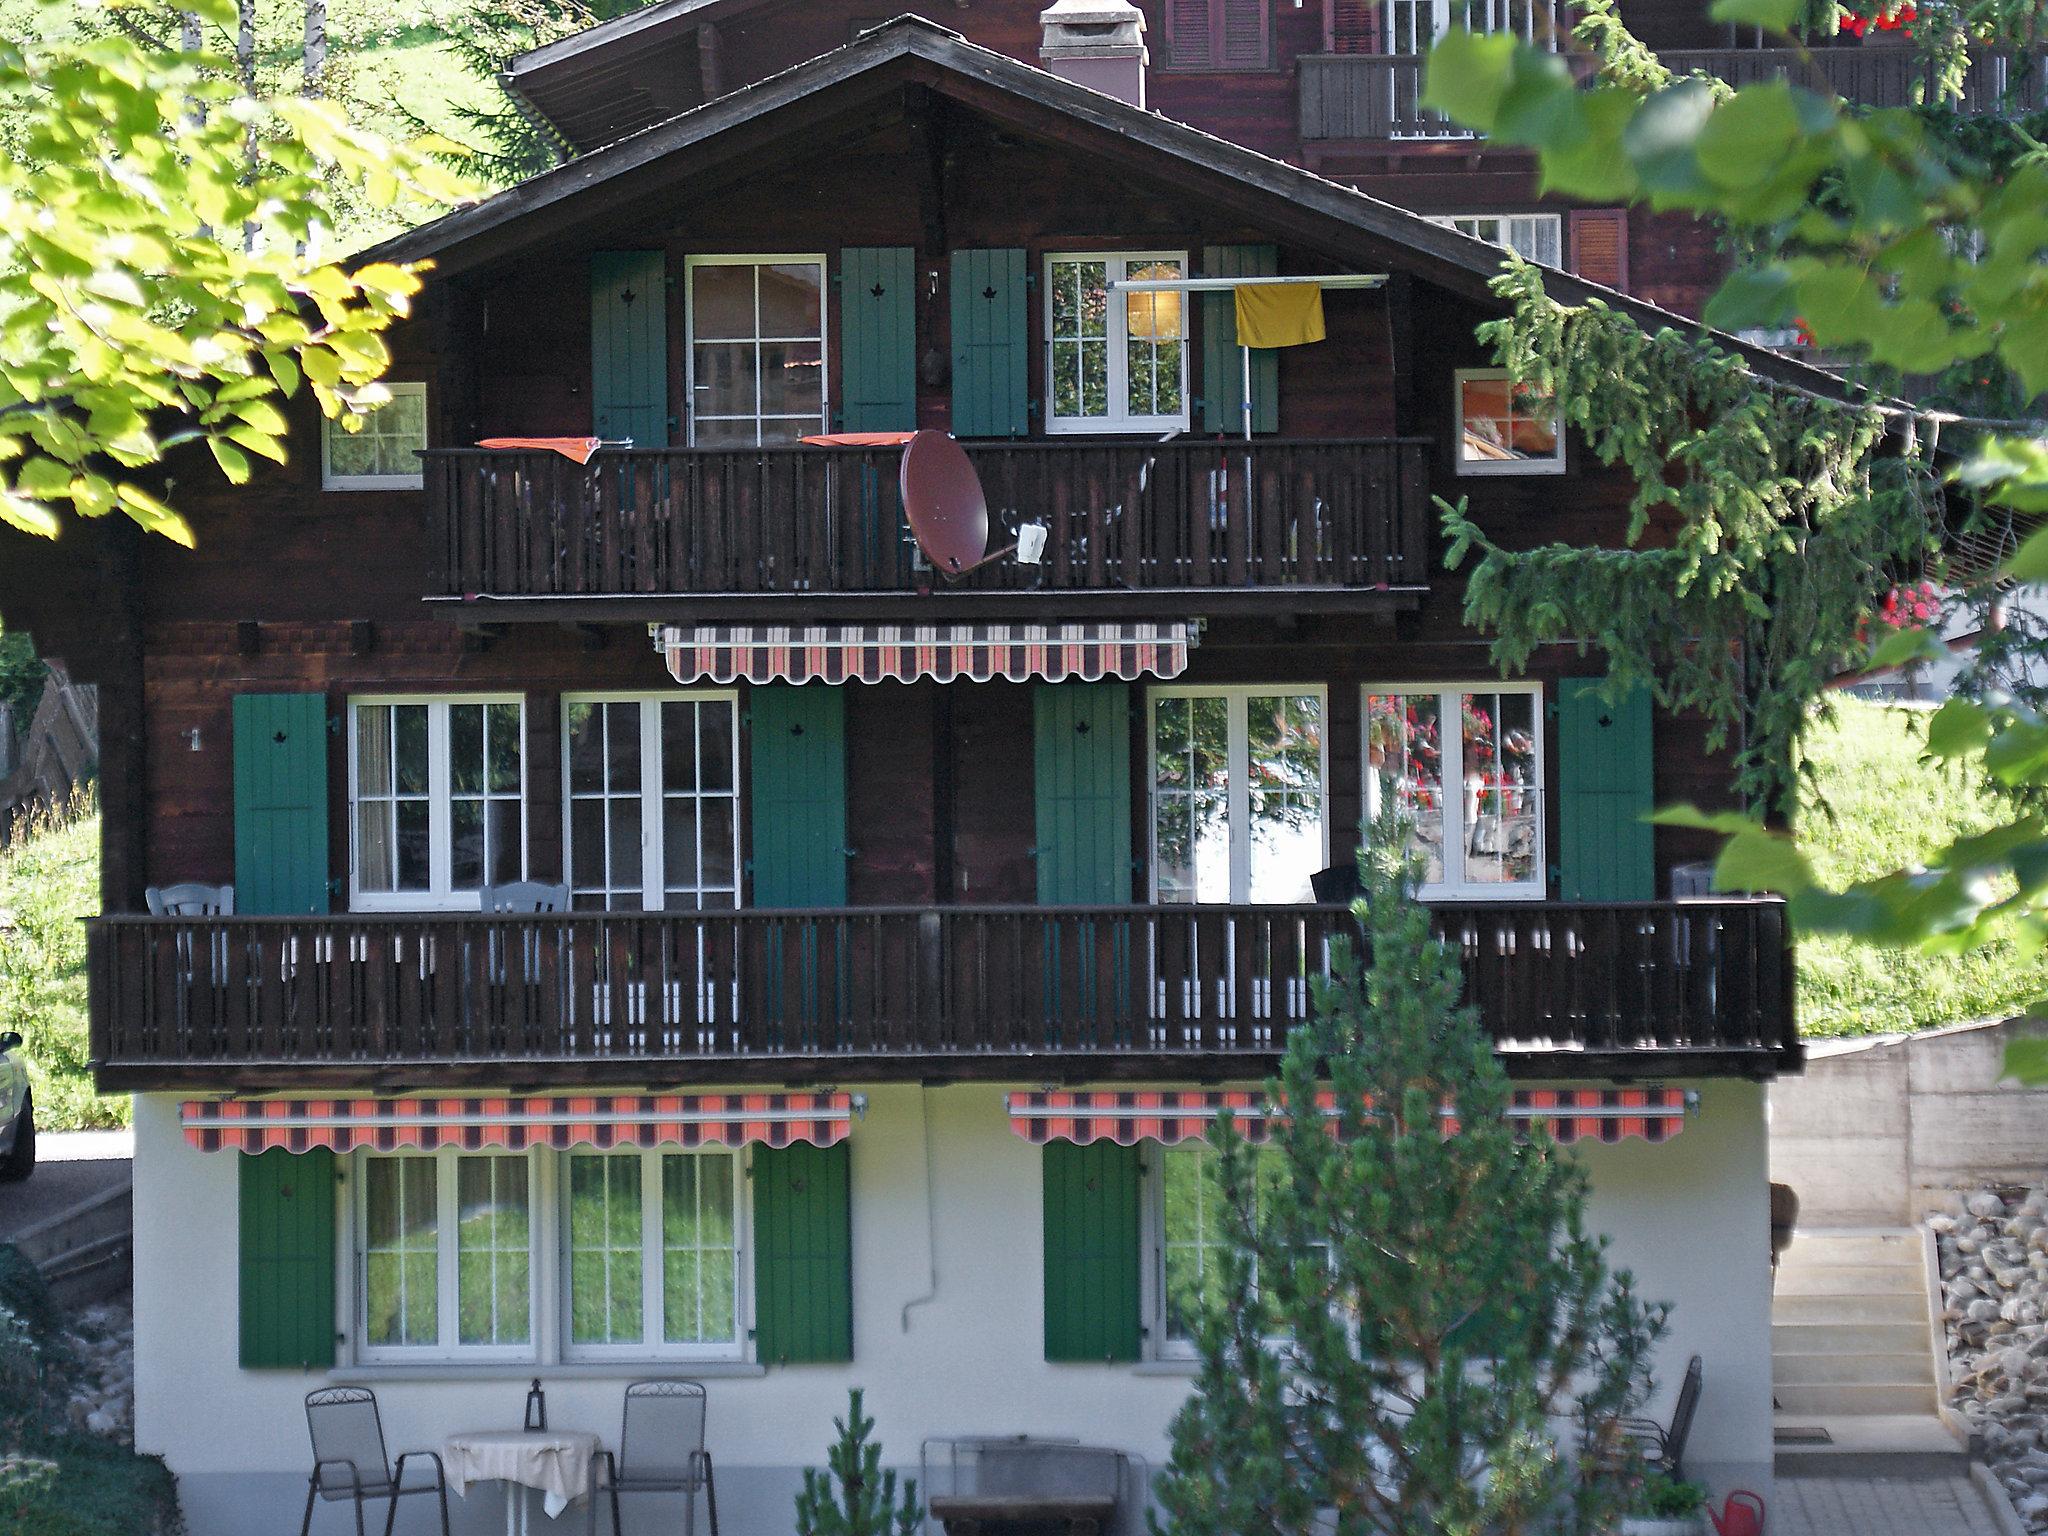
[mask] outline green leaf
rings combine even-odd
[[[1892,631],[1873,647],[1867,665],[1872,670],[1887,670],[1918,661],[1940,660],[1946,653],[1933,633],[1925,628],[1909,627]]]
[[[2003,574],[2010,579],[2021,582],[2048,582],[2048,528],[2043,528],[2029,535],[2005,565]]]
[[[1806,0],[1713,0],[1708,12],[1709,18],[1714,21],[1756,26],[1775,33],[1788,34],[1804,18]]]
[[[1476,34],[1455,26],[1438,40],[1427,55],[1422,105],[1481,133],[1492,133],[1501,105],[1516,77],[1516,50],[1522,46],[1511,32]]]
[[[1711,114],[1700,131],[1696,152],[1701,171],[1723,187],[1745,187],[1765,180],[1791,148],[1801,129],[1790,86],[1781,81],[1743,88]]]
[[[247,483],[250,477],[250,466],[248,458],[241,450],[218,438],[208,438],[208,445],[225,476],[232,484],[239,485]]]
[[[1982,749],[1991,738],[1993,727],[1990,715],[1982,706],[1962,697],[1951,697],[1929,719],[1926,738],[1929,755],[1943,759],[1959,758]]]
[[[2000,1080],[2012,1079],[2028,1089],[2048,1085],[2048,1035],[2011,1038],[2006,1043]]]
[[[1790,275],[1779,265],[1737,270],[1731,273],[1708,302],[1702,316],[1707,325],[1731,332],[1749,328],[1781,328],[1795,318],[1795,289]]]
[[[1789,837],[1753,827],[1732,837],[1717,862],[1713,881],[1716,891],[1766,890],[1789,895],[1812,889],[1817,882],[1807,857]]]

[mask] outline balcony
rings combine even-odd
[[[1326,972],[1332,938],[1357,929],[1344,907],[964,907],[509,917],[431,915],[181,919],[111,916],[89,926],[92,1056],[102,1090],[305,1090],[884,1080],[1225,1079],[1264,1075],[1311,1004],[1309,978]],[[1720,899],[1628,904],[1472,904],[1435,906],[1436,929],[1463,952],[1467,995],[1518,1076],[1766,1075],[1797,1060],[1785,909],[1771,900]]]
[[[1242,443],[1209,439],[1134,443],[1035,442],[969,445],[1000,541],[1021,522],[1044,521],[1049,533],[1043,565],[1001,561],[951,582],[922,562],[904,527],[896,488],[901,449],[810,448],[602,450],[586,467],[550,453],[436,449],[424,455],[434,562],[428,594],[508,617],[651,617],[649,598],[719,599],[720,612],[786,613],[794,597],[812,614],[906,614],[905,598],[918,602],[917,615],[1099,614],[1156,611],[1158,594],[1199,594],[1204,612],[1274,607],[1340,609],[1409,606],[1427,585],[1431,528],[1426,440],[1402,439]]]
[[[1459,140],[1476,135],[1420,105],[1425,61],[1421,55],[1327,54],[1301,56],[1299,64],[1299,129],[1302,140]],[[1739,87],[1779,78],[1871,107],[1908,106],[1931,85],[1924,65],[1910,46],[1861,45],[1816,48],[1807,56],[1792,48],[1739,48],[1659,51],[1661,60],[1676,73],[1703,72]],[[1957,110],[1968,117],[2030,113],[2048,105],[2048,59],[1985,52],[1973,59]]]

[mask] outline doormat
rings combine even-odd
[[[1774,1444],[1782,1446],[1824,1445],[1833,1444],[1831,1432],[1821,1426],[1782,1426],[1774,1428]]]

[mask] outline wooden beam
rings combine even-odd
[[[708,22],[696,26],[695,35],[701,88],[704,102],[713,101],[724,94],[720,35],[716,25]]]

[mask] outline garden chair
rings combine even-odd
[[[1620,1445],[1632,1445],[1643,1467],[1665,1473],[1675,1480],[1683,1479],[1683,1456],[1703,1385],[1703,1361],[1696,1353],[1690,1358],[1668,1427],[1650,1419],[1625,1417],[1614,1421],[1617,1440]]]
[[[223,931],[213,933],[207,947],[211,973],[203,979],[199,974],[193,933],[176,933],[174,951],[182,987],[177,999],[179,1037],[190,1040],[192,1033],[190,988],[205,980],[211,989],[213,1005],[208,1043],[217,1049],[222,1043],[217,1037],[224,1014],[224,993],[228,972],[228,935]],[[148,887],[145,892],[146,907],[151,916],[200,918],[233,915],[235,910],[235,886],[186,882],[164,887]]]
[[[399,1496],[432,1491],[438,1493],[442,1536],[450,1532],[445,1474],[439,1454],[429,1451],[402,1452],[394,1465],[389,1461],[374,1392],[357,1386],[317,1389],[304,1399],[314,1460],[300,1536],[309,1533],[316,1497],[330,1501],[353,1500],[357,1536],[364,1536],[363,1500],[388,1499],[384,1536],[391,1536]],[[432,1480],[404,1485],[406,1462],[417,1459],[432,1462]]]
[[[145,893],[147,911],[154,916],[193,917],[234,915],[234,885],[215,886],[196,882],[186,882],[164,887],[149,887]]]
[[[705,1446],[706,1396],[702,1384],[678,1380],[647,1380],[630,1383],[625,1390],[621,1437],[617,1456],[601,1448],[592,1464],[589,1531],[595,1536],[599,1466],[605,1471],[615,1536],[621,1533],[619,1499],[620,1493],[679,1492],[685,1495],[684,1536],[693,1531],[697,1491],[704,1490],[712,1536],[719,1536],[712,1459]]]

